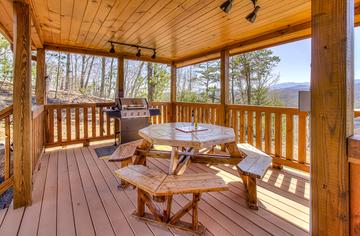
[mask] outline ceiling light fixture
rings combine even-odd
[[[141,49],[139,47],[138,50],[136,54],[137,57],[140,57],[141,55]]]
[[[109,41],[107,42],[111,44],[110,53],[115,53],[115,49],[114,46],[115,44],[129,47],[133,47],[137,49],[136,57],[141,57],[141,49],[151,50],[153,51],[153,55],[150,57],[153,59],[157,58],[156,57],[156,48],[153,48],[139,45],[123,43],[119,42],[117,42],[109,40]]]
[[[150,57],[153,59],[157,58],[156,57],[156,50],[154,48],[153,53],[154,54]]]
[[[257,0],[251,0],[253,4],[254,8],[252,12],[248,15],[247,14],[246,18],[250,23],[254,23],[256,19],[258,11],[259,11],[260,7],[261,6],[257,5]]]
[[[232,7],[233,0],[229,0],[225,1],[222,5],[221,3],[220,9],[226,13],[229,13]]]
[[[109,52],[113,54],[115,53],[115,50],[114,45],[115,44],[111,43],[111,47]]]

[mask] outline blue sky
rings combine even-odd
[[[311,52],[311,39],[307,39],[291,43],[270,48],[273,50],[275,55],[280,56],[281,60],[278,66],[275,70],[280,75],[280,79],[279,83],[288,82],[310,82],[310,74]],[[355,29],[355,79],[360,79],[360,26]]]

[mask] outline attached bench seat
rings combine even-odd
[[[138,191],[137,211],[132,215],[134,215],[143,220],[156,222],[165,225],[179,228],[185,230],[189,230],[195,233],[200,234],[204,233],[205,229],[202,225],[198,223],[198,203],[200,200],[200,194],[204,192],[219,191],[228,190],[228,187],[221,177],[208,173],[203,173],[177,176],[173,175],[168,175],[164,173],[156,171],[142,165],[131,165],[129,166],[115,171],[115,175],[121,179],[137,187]],[[193,194],[193,200],[173,215],[171,216],[171,210],[172,198],[174,194]],[[151,196],[165,196],[167,199],[167,205],[166,210],[161,211],[153,201]],[[185,222],[179,220],[183,216],[192,209],[192,224]],[[151,212],[151,214],[145,213],[145,204]]]
[[[238,171],[248,192],[248,203],[250,208],[254,209],[258,209],[257,200],[256,179],[261,179],[265,174],[267,170],[271,165],[272,159],[270,156],[249,144],[238,144],[239,149],[247,155],[244,159],[241,160],[237,166]]]

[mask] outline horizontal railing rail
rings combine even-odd
[[[114,138],[114,121],[108,115],[103,112],[104,109],[112,107],[115,103],[85,103],[81,104],[57,104],[45,105],[46,137],[46,147],[59,146],[82,143],[87,145],[92,141],[96,141]]]

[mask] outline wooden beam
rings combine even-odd
[[[36,89],[35,87],[36,103],[39,105],[43,105],[47,103],[46,86],[46,74],[45,67],[46,69],[45,60],[45,50],[43,49],[38,49],[37,51],[37,55],[36,74],[37,72],[36,79]]]
[[[220,70],[220,80],[221,84],[220,86],[221,90],[220,97],[220,102],[223,108],[223,114],[221,124],[225,126],[226,120],[226,111],[225,107],[229,102],[229,51],[227,50],[223,50],[222,52],[221,50]]]
[[[125,59],[144,61],[154,62],[156,63],[169,64],[169,66],[172,62],[170,59],[158,57],[156,59],[152,59],[150,56],[146,56],[136,57],[137,56],[129,53],[111,53],[107,51],[94,49],[85,48],[62,45],[46,44],[45,43],[44,48],[47,50],[63,52],[82,54],[86,54],[90,55],[106,57],[111,57],[115,58],[122,57]]]
[[[12,43],[12,37],[10,33],[2,23],[0,21],[0,32],[11,45]]]
[[[175,64],[172,63],[171,66],[171,79],[170,83],[171,88],[170,95],[170,101],[172,104],[172,114],[171,121],[174,122],[176,121],[176,104],[177,91],[176,87],[177,81],[177,69],[175,65]]]
[[[31,204],[32,176],[32,154],[31,149],[32,145],[31,136],[32,138],[31,115],[31,60],[30,15],[30,7],[27,3],[15,1],[13,2],[14,12],[14,68],[13,91],[13,120],[14,124],[13,132],[14,154],[14,208],[25,206]]]
[[[116,87],[116,97],[119,98],[123,98],[124,96],[124,57],[118,57],[118,73]]]
[[[350,224],[349,203],[349,168],[346,139],[353,134],[353,104],[354,83],[353,66],[354,61],[353,54],[354,0],[339,0],[337,1],[326,1],[326,5],[321,1],[312,1],[312,46],[311,81],[311,192],[312,197],[311,206],[311,235],[349,235]]]

